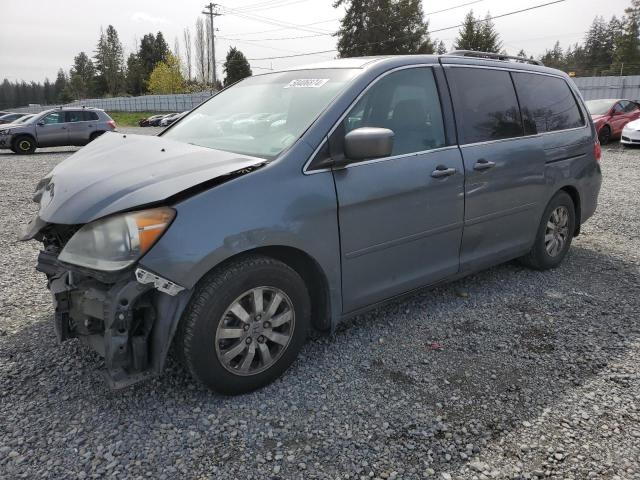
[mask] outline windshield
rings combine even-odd
[[[269,159],[274,158],[297,140],[331,101],[359,71],[352,69],[322,69],[284,72],[250,77],[232,87],[221,92],[188,115],[163,134],[164,137],[201,146]]]
[[[607,114],[616,100],[606,99],[604,100],[594,100],[586,101],[585,103],[591,115],[602,115]]]
[[[13,123],[29,123],[27,122],[35,116],[33,115],[27,115],[21,118],[20,118]]]

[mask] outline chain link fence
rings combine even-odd
[[[181,112],[192,109],[212,96],[211,91],[185,94],[151,95],[128,97],[118,97],[94,99],[85,99],[72,102],[62,105],[65,107],[79,107],[84,106],[98,108],[107,111],[134,112]],[[31,113],[38,113],[42,111],[61,106],[59,105],[30,105],[30,106],[10,109],[14,112]]]

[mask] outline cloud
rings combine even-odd
[[[160,17],[156,17],[148,13],[139,11],[132,14],[131,19],[136,22],[142,23],[165,24],[171,23],[170,21],[164,18]]]

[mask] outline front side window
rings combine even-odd
[[[433,73],[431,68],[412,68],[391,73],[378,81],[362,96],[343,121],[343,128],[345,134],[357,128],[366,127],[388,128],[394,132],[394,145],[392,155],[400,155],[424,151],[446,145],[442,115],[438,93]]]
[[[53,124],[64,123],[65,119],[64,120],[65,115],[64,112],[55,112],[45,116],[42,120],[46,125],[51,124]]]
[[[452,67],[447,70],[447,75],[451,87],[460,137],[460,143],[465,144],[504,139],[522,136],[523,132],[519,107],[512,81],[509,73],[505,71],[475,68],[464,68]]]
[[[533,134],[557,131],[584,126],[585,123],[575,98],[566,82],[560,78],[534,74],[512,72],[513,78],[519,98],[525,129],[525,134]]]
[[[637,112],[638,110],[638,104],[637,104],[634,102],[629,101],[628,103],[627,101],[627,106],[625,107],[625,111],[626,113],[630,113]]]
[[[276,157],[299,138],[318,116],[358,73],[356,69],[316,69],[267,74],[250,77],[221,92],[185,117],[161,135],[170,139],[210,148],[270,159]]]

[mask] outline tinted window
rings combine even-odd
[[[464,144],[523,136],[523,131],[519,108],[512,81],[507,71],[472,68],[455,68],[447,69],[447,75],[452,90],[453,98],[456,109],[456,117],[461,137],[460,142]]]
[[[84,121],[89,121],[98,120],[98,116],[96,112],[88,111],[83,112]]]
[[[626,102],[628,103],[626,107],[625,108],[625,112],[632,113],[630,112],[635,112],[638,110],[638,106],[636,103],[632,102]]]
[[[428,68],[414,68],[397,71],[384,77],[372,86],[350,111],[343,123],[345,133],[360,127],[376,127],[392,129],[395,134],[392,156],[423,151],[444,146],[445,142],[444,128],[437,89],[432,70]]]
[[[51,124],[64,123],[64,116],[65,118],[64,112],[55,112],[45,116],[42,120],[45,124]]]
[[[623,111],[624,111],[624,107],[622,103],[623,102],[618,102],[614,107],[613,111],[615,112],[613,113],[619,113]]]
[[[66,114],[66,122],[79,122],[84,121],[83,114],[85,112],[79,111],[67,111]]]
[[[521,73],[512,73],[520,102],[526,134],[534,134],[561,130],[583,126],[585,123],[575,98],[566,82],[559,78],[541,75]]]

